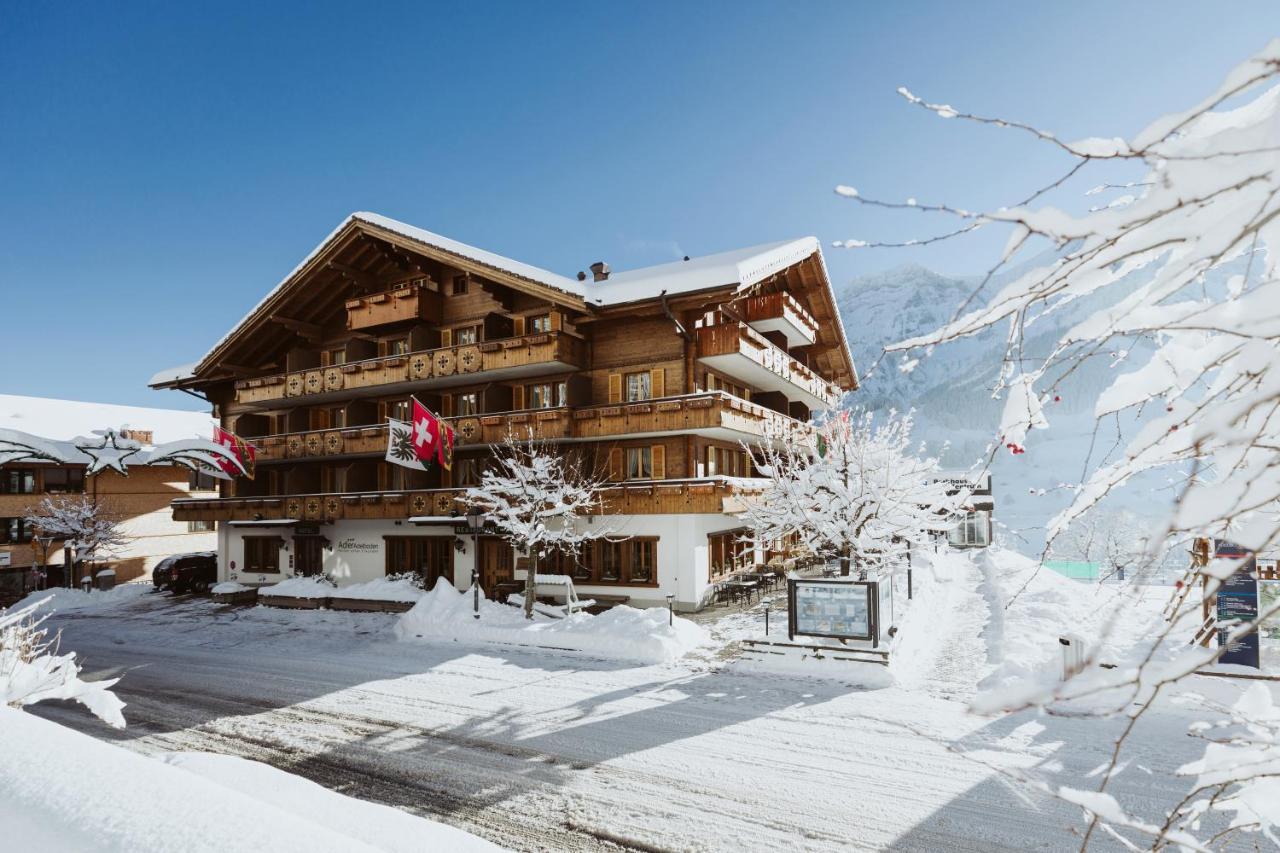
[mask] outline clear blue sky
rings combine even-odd
[[[601,258],[619,269],[795,236],[889,238],[932,233],[946,223],[877,214],[836,198],[833,185],[851,183],[870,196],[941,200],[972,208],[1008,203],[1063,163],[1053,152],[995,132],[932,118],[894,94],[900,84],[929,99],[1040,123],[1067,137],[1132,133],[1157,114],[1188,105],[1211,89],[1228,69],[1280,32],[1280,3],[1147,3],[564,3],[218,3],[21,3],[0,1],[0,392],[189,408],[197,401],[144,386],[154,370],[196,359],[350,211],[369,209],[569,275]],[[1000,243],[992,237],[912,251],[826,252],[835,281],[911,261],[959,275],[983,269]]]

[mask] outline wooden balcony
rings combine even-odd
[[[817,341],[818,323],[790,293],[778,292],[749,297],[738,303],[738,310],[745,321],[758,332],[779,332],[784,334],[789,347],[811,345]]]
[[[457,499],[464,495],[465,489],[436,489],[419,491],[308,494],[283,496],[177,500],[172,503],[174,521],[243,521],[280,520],[328,523],[345,519],[381,519],[402,520],[417,516],[446,516],[459,513],[459,524],[466,524],[461,515],[464,506]],[[741,492],[753,490],[748,481],[720,479],[644,481],[610,487],[604,492],[602,511],[606,514],[722,513],[739,507]]]
[[[811,425],[720,391],[620,405],[526,410],[445,419],[454,427],[456,447],[499,444],[509,435],[555,442],[637,438],[686,433],[733,442],[812,442],[813,432]],[[386,424],[275,435],[249,439],[258,451],[258,462],[266,463],[295,459],[350,456],[383,456],[388,443]]]
[[[407,321],[422,321],[439,324],[442,314],[442,297],[439,292],[428,289],[420,283],[413,283],[378,293],[365,295],[347,301],[345,306],[347,310],[347,329],[358,330]]]
[[[586,346],[583,340],[569,333],[553,331],[473,344],[467,344],[420,351],[397,356],[370,359],[332,366],[238,381],[236,385],[236,404],[250,408],[268,408],[287,398],[305,397],[307,402],[321,402],[350,396],[352,392],[367,388],[386,393],[413,388],[427,390],[484,381],[493,381],[582,370],[586,363]]]
[[[697,328],[697,353],[699,360],[725,374],[761,390],[781,392],[788,400],[801,402],[811,409],[827,409],[836,407],[842,395],[839,388],[821,377],[743,323],[729,322]]]

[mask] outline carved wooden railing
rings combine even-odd
[[[730,322],[697,328],[697,353],[700,358],[738,354],[746,357],[822,401],[827,408],[834,408],[838,403],[842,394],[836,385],[822,378],[744,323]]]
[[[816,338],[818,331],[818,323],[792,294],[783,292],[763,294],[745,298],[740,303],[740,313],[748,323],[774,319],[786,319],[798,328],[808,330],[810,338]]]
[[[235,389],[237,403],[248,404],[410,382],[428,383],[434,379],[447,379],[509,368],[560,362],[581,368],[585,365],[586,346],[583,340],[569,333],[554,331],[471,344],[464,344],[358,361],[237,381]]]

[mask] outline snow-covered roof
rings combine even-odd
[[[203,413],[34,397],[0,394],[0,429],[12,429],[59,441],[92,435],[95,430],[127,428],[152,432],[154,442],[158,443],[193,438],[210,439],[214,421],[208,413]]]
[[[354,222],[362,222],[402,236],[421,244],[562,292],[597,307],[621,304],[659,296],[664,290],[669,294],[679,294],[732,285],[744,289],[816,253],[821,257],[818,240],[814,237],[771,243],[680,261],[612,273],[609,279],[601,282],[581,281],[475,247],[376,213],[361,211],[349,215],[218,341],[213,345],[199,362],[159,371],[151,380],[151,386],[179,383],[194,377],[197,368],[222,347],[326,248],[336,236]]]
[[[819,249],[817,238],[807,238],[771,243],[637,269],[612,273],[606,281],[584,283],[586,298],[591,304],[608,306],[657,297],[664,289],[669,295],[692,292],[731,285],[744,289],[782,270],[806,259]]]

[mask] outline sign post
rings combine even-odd
[[[1217,603],[1218,642],[1220,647],[1225,647],[1219,658],[1220,663],[1234,664],[1260,669],[1260,642],[1259,633],[1256,629],[1245,636],[1232,640],[1227,638],[1240,625],[1256,620],[1259,613],[1259,594],[1256,573],[1256,560],[1251,552],[1238,546],[1219,541],[1215,548],[1215,557],[1222,559],[1241,559],[1248,558],[1234,574],[1223,582],[1216,595]]]

